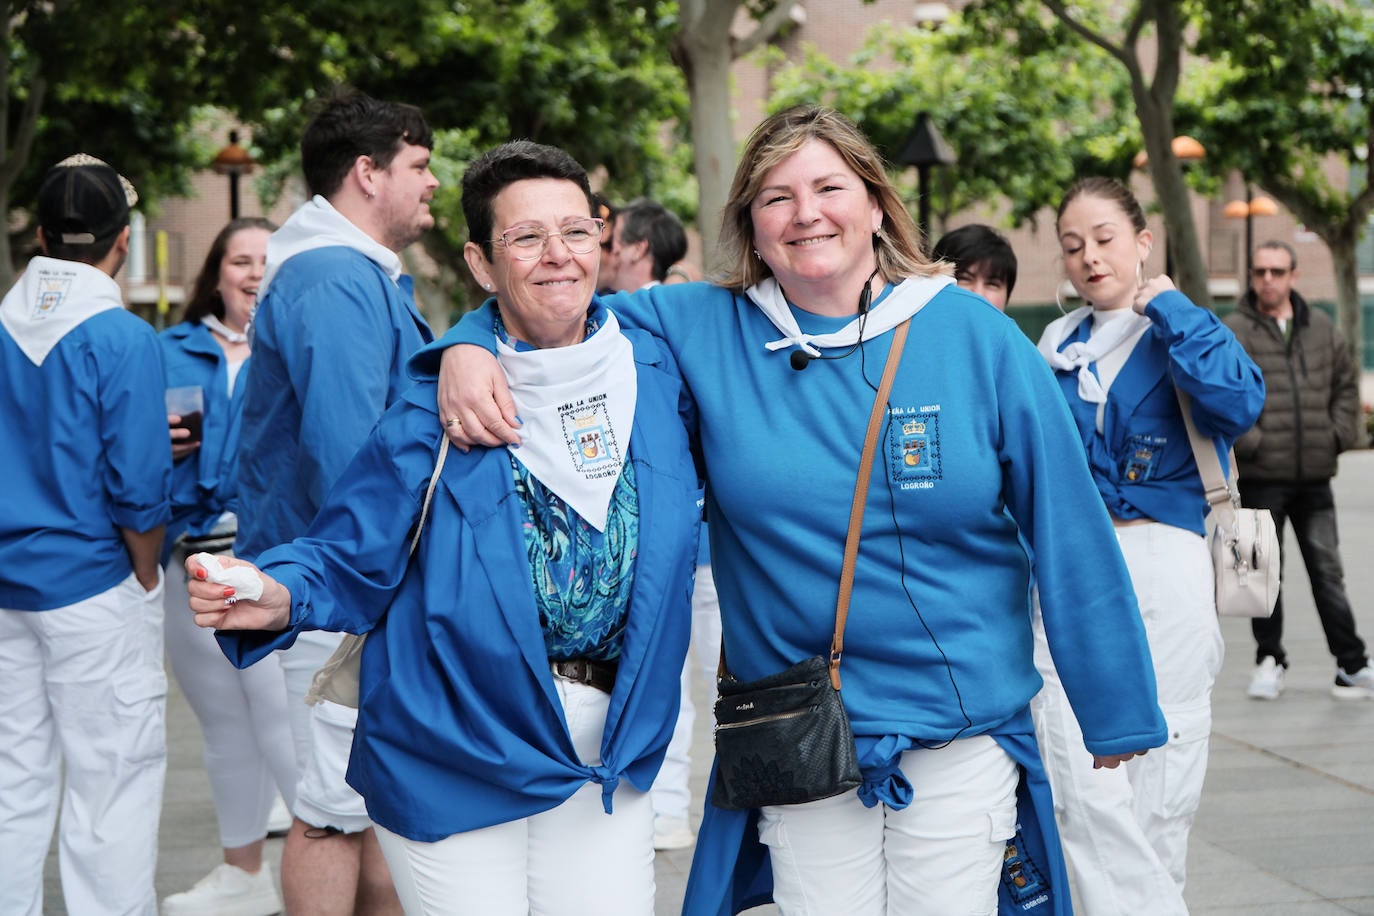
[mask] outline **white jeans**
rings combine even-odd
[[[758,828],[760,839],[769,849],[774,881],[774,901],[785,916],[885,916],[889,914],[993,916],[996,912],[1001,867],[1007,842],[1015,833],[1018,766],[990,736],[956,740],[943,748],[911,750],[902,755],[901,768],[916,792],[910,806],[898,811],[881,804],[866,809],[854,791],[829,799],[797,805],[761,808]]]
[[[165,629],[166,653],[170,666],[200,725],[204,741],[204,758],[223,848],[239,848],[264,838],[270,809],[278,791],[289,807],[294,803],[298,773],[280,664],[275,653],[244,670],[236,669],[221,652],[212,630],[197,626],[188,605],[185,568],[177,557],[166,568]]]
[[[691,693],[693,670],[711,686],[714,699],[721,638],[721,624],[718,598],[710,565],[697,566],[692,602],[692,624],[690,650],[684,662],[681,677],[681,699],[679,713],[663,763],[650,791],[655,815],[686,819],[691,806],[690,777],[690,755],[696,712]]]
[[[166,680],[162,660],[162,585],[147,593],[132,575],[107,592],[62,608],[38,612],[0,609],[0,912],[8,916],[36,916],[43,911],[43,871],[60,799],[59,865],[66,908],[70,913],[157,914],[154,878],[166,758],[165,725]]]
[[[436,842],[415,842],[376,826],[376,836],[389,865],[397,893],[407,914],[472,914],[476,916],[583,916],[645,916],[654,912],[654,853],[652,843],[652,808],[649,797],[623,780],[615,790],[612,816],[604,813],[600,786],[590,782],[557,807],[525,818],[453,835]],[[573,745],[583,763],[598,765],[609,696],[593,687],[556,679]]]
[[[1035,619],[1036,663],[1046,685],[1031,703],[1037,735],[1053,792],[1062,845],[1075,872],[1077,910],[1087,916],[1114,916],[1122,913],[1187,914],[1183,898],[1188,834],[1200,800],[1207,762],[1211,691],[1223,658],[1223,644],[1214,606],[1211,562],[1204,539],[1187,531],[1159,523],[1118,527],[1117,536],[1133,582],[1152,654],[1160,706],[1169,727],[1169,743],[1114,770],[1095,770],[1051,660],[1038,612]]]
[[[331,827],[347,833],[360,832],[372,826],[362,798],[345,781],[357,710],[325,701],[312,706],[306,705],[304,699],[315,674],[325,663],[343,638],[342,634],[319,631],[303,631],[289,649],[277,652],[285,682],[291,730],[295,745],[299,775],[293,814],[306,823],[316,827]]]

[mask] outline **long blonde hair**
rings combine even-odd
[[[717,282],[729,288],[746,288],[773,274],[770,267],[754,254],[751,206],[769,172],[813,139],[828,143],[858,176],[878,202],[884,218],[874,243],[877,261],[883,276],[893,283],[912,276],[930,276],[948,272],[948,265],[932,261],[924,254],[919,231],[899,195],[888,178],[881,156],[852,121],[833,109],[801,104],[772,115],[753,130],[742,152],[723,212],[719,246],[723,272]]]

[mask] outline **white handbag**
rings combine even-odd
[[[1214,567],[1216,609],[1221,616],[1266,618],[1272,615],[1280,590],[1280,545],[1275,524],[1269,509],[1241,508],[1236,485],[1236,464],[1233,452],[1229,454],[1231,480],[1224,479],[1214,443],[1197,431],[1191,415],[1191,397],[1175,388],[1196,462],[1211,510],[1206,518],[1206,532]]]

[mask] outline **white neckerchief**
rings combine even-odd
[[[402,266],[398,254],[376,241],[341,214],[323,196],[317,195],[296,210],[279,229],[269,237],[264,275],[258,290],[258,301],[261,302],[273,278],[284,262],[294,255],[318,248],[340,246],[351,248],[361,253],[379,265],[395,283],[402,275]]]
[[[22,351],[37,366],[41,366],[49,353],[68,333],[92,316],[107,310],[124,307],[120,289],[114,279],[100,269],[84,263],[37,256],[32,258],[22,277],[0,302],[0,321]]]
[[[766,349],[774,351],[791,346],[799,347],[809,355],[820,356],[820,349],[849,346],[859,342],[860,315],[838,331],[814,335],[803,334],[775,278],[769,277],[745,290],[746,294],[778,330],[786,336],[780,339],[765,342]],[[865,333],[871,339],[888,331],[916,313],[943,288],[956,282],[949,276],[935,276],[926,278],[908,278],[896,286],[891,293],[869,310],[865,325]]]
[[[538,480],[598,531],[604,531],[611,497],[627,457],[637,398],[637,378],[632,346],[609,311],[604,311],[605,319],[600,328],[576,346],[519,351],[497,338],[497,357],[507,379],[522,425],[522,443],[509,451]]]
[[[1044,331],[1037,346],[1043,357],[1054,369],[1062,371],[1077,371],[1079,397],[1088,403],[1101,404],[1106,401],[1106,391],[1089,366],[1133,337],[1137,339],[1151,323],[1149,318],[1130,310],[1129,315],[1102,323],[1095,328],[1086,342],[1072,342],[1060,352],[1059,346],[1073,334],[1080,323],[1093,314],[1093,307],[1085,305],[1052,322]]]
[[[210,330],[221,335],[230,343],[247,343],[249,338],[247,331],[237,332],[227,327],[219,318],[212,314],[207,314],[201,319],[201,323]]]

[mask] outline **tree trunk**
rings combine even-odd
[[[732,50],[729,16],[701,16],[691,27],[685,25],[677,38],[678,59],[687,79],[690,102],[694,166],[699,190],[698,228],[702,238],[703,259],[708,274],[719,266],[717,249],[721,217],[727,197],[735,155],[730,101]]]
[[[0,230],[0,298],[14,285],[17,274],[13,262],[13,252],[11,244],[10,233],[6,230]],[[9,211],[10,189],[8,185],[0,184],[0,213],[8,217]]]
[[[1362,310],[1358,290],[1358,268],[1356,252],[1357,239],[1352,231],[1347,230],[1326,240],[1332,257],[1336,283],[1337,323],[1351,350],[1357,369],[1364,370],[1363,356]]]
[[[1166,262],[1172,261],[1175,285],[1196,304],[1211,309],[1213,304],[1208,287],[1208,272],[1203,260],[1182,165],[1172,152],[1174,129],[1172,112],[1155,103],[1146,87],[1133,76],[1132,89],[1149,163],[1149,171],[1164,221],[1164,238],[1155,242],[1167,246]]]

